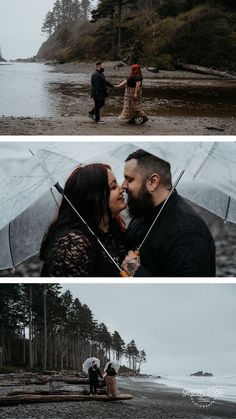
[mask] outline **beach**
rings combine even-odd
[[[121,401],[95,402],[97,401],[75,402],[41,403],[12,406],[0,407],[0,416],[9,419],[16,419],[20,418],[29,419],[42,419],[46,418],[61,419],[73,418],[94,419],[102,418],[111,419],[111,418],[118,419],[122,418],[133,419],[150,419],[154,418],[163,419],[200,419],[235,418],[236,404],[228,402],[214,400],[208,405],[204,407],[192,402],[190,397],[184,397],[181,390],[170,389],[161,385],[152,385],[144,380],[134,380],[122,377],[119,381],[119,388],[122,393],[129,393],[133,395],[133,400]],[[8,387],[8,392],[12,389]]]
[[[188,135],[234,135],[236,131],[235,102],[232,95],[236,87],[236,80],[221,79],[216,77],[180,71],[161,71],[153,73],[144,68],[143,70],[145,93],[143,106],[149,118],[148,122],[144,125],[122,123],[118,121],[118,116],[122,109],[123,103],[123,89],[113,89],[102,112],[102,117],[105,122],[104,126],[97,124],[88,117],[88,112],[93,104],[89,94],[90,86],[90,78],[94,68],[94,63],[81,63],[76,62],[50,66],[50,75],[63,74],[63,83],[54,82],[49,84],[53,94],[51,101],[51,107],[56,109],[58,100],[60,109],[57,114],[46,116],[19,115],[3,114],[0,118],[0,135],[71,135],[75,136],[84,135],[177,135],[181,136]],[[129,71],[128,65],[114,70],[114,62],[105,63],[105,73],[107,80],[115,84],[126,78]],[[227,97],[232,97],[227,105]],[[78,74],[78,85],[76,85],[76,78]]]

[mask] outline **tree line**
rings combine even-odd
[[[39,51],[38,58],[57,59],[61,61],[80,60],[88,61],[97,59],[110,60],[123,60],[130,64],[137,62],[142,65],[155,66],[161,69],[170,70],[177,68],[179,62],[200,65],[221,70],[236,70],[236,4],[235,0],[99,0],[95,8],[93,2],[73,0],[56,0],[53,11],[47,14],[42,30],[50,36]]]
[[[2,284],[0,298],[0,367],[9,366],[22,366],[30,369],[51,370],[74,370],[81,371],[84,360],[89,357],[94,356],[98,357],[103,365],[112,358],[120,362],[125,358],[130,368],[135,371],[140,371],[141,366],[146,360],[146,355],[144,350],[139,351],[133,339],[126,345],[118,331],[109,332],[105,323],[98,323],[89,307],[81,303],[78,298],[74,298],[68,289],[62,294],[60,284]]]

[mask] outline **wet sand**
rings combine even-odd
[[[117,100],[120,102],[117,104],[112,96],[102,112],[102,117],[105,121],[105,125],[99,125],[89,119],[87,113],[92,103],[86,92],[86,98],[81,96],[83,105],[78,110],[79,113],[65,116],[37,118],[27,117],[7,117],[3,115],[0,119],[0,135],[92,135],[209,135],[232,135],[236,134],[236,117],[232,114],[234,109],[228,114],[221,113],[217,116],[209,116],[205,111],[205,107],[197,116],[198,110],[194,111],[194,105],[190,113],[194,112],[194,116],[181,114],[181,109],[178,109],[178,104],[170,110],[162,110],[156,111],[156,106],[153,102],[153,98],[149,98],[150,119],[145,125],[129,124],[118,122],[118,113],[122,110],[123,94],[123,88]],[[208,89],[208,95],[216,88],[220,89],[225,87],[230,93],[230,87],[235,87],[236,80],[223,80],[213,76],[200,75],[195,73],[176,71],[161,71],[157,73],[150,72],[146,69],[142,69],[146,87],[158,89],[158,85],[161,89],[185,89],[190,87],[194,89],[199,88]],[[80,73],[88,75],[92,74],[94,67],[94,63],[76,63],[78,62],[59,65],[54,66],[53,71],[67,74]],[[127,75],[129,71],[129,67],[124,67],[114,70],[114,62],[107,63],[105,72],[107,79],[114,83],[122,81]],[[114,108],[118,106],[119,109],[115,115]],[[86,113],[84,108],[86,100]]]
[[[82,116],[76,117],[45,118],[5,117],[0,118],[0,135],[70,135],[74,136],[87,135],[151,135],[216,135],[236,135],[236,119],[230,118],[176,117],[155,117],[151,116],[148,122],[144,125],[137,125],[121,123],[114,117],[104,117],[105,124],[99,125],[92,121],[88,117]]]
[[[71,418],[98,419],[102,418],[111,419],[111,418],[118,419],[122,418],[131,419],[181,419],[200,419],[235,418],[236,404],[228,402],[214,400],[214,402],[204,407],[200,407],[197,403],[193,403],[189,397],[184,397],[181,390],[179,391],[162,386],[152,386],[142,380],[132,380],[128,378],[122,378],[119,382],[119,389],[124,393],[130,393],[135,397],[131,400],[127,401],[118,401],[98,402],[94,401],[82,402],[68,402],[50,403],[28,404],[16,406],[12,406],[0,407],[0,417],[15,419],[22,418],[27,419],[42,419],[46,418],[63,419]],[[8,391],[12,390],[8,387]]]

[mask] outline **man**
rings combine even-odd
[[[101,124],[105,123],[104,122],[104,121],[100,119],[100,110],[105,104],[105,98],[108,97],[107,89],[107,85],[108,86],[113,88],[115,86],[107,81],[106,80],[104,74],[104,66],[103,62],[99,61],[96,64],[96,70],[92,75],[91,82],[92,88],[91,97],[93,98],[95,106],[94,107],[89,113],[89,117],[92,119],[95,119],[96,123]]]
[[[122,266],[125,270],[136,276],[189,277],[210,277],[215,276],[215,245],[211,234],[205,223],[186,201],[175,190],[170,194],[172,187],[171,173],[169,163],[143,150],[138,150],[127,157],[125,165],[123,186],[128,195],[128,208],[132,219],[127,231],[128,248],[134,250],[140,245],[156,216],[160,212],[157,220],[140,250],[140,258],[131,250],[127,255]],[[168,197],[166,204],[161,211],[163,204]]]
[[[98,376],[100,376],[100,378],[103,378],[101,373],[99,369],[96,364],[96,361],[93,361],[92,365],[89,369],[88,372],[89,376],[90,390],[90,395],[95,395],[97,394],[98,380]]]

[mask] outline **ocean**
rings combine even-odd
[[[162,378],[158,378],[154,375],[148,378],[130,378],[133,380],[141,380],[147,384],[152,387],[163,385],[174,389],[182,390],[186,397],[190,394],[202,394],[207,395],[211,397],[216,400],[223,400],[232,402],[236,403],[236,375],[232,374],[231,376],[230,374],[220,375],[217,374],[212,377],[181,376],[163,376]]]

